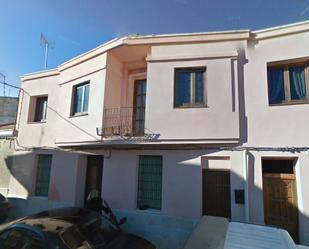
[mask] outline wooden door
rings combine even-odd
[[[263,176],[263,184],[264,206],[264,214],[265,224],[271,225],[285,229],[288,231],[295,242],[298,242],[298,208],[297,201],[296,182],[294,174],[276,174],[264,173]]]
[[[133,120],[133,134],[136,135],[144,135],[145,114],[146,96],[146,79],[142,79],[144,80],[135,80],[134,99]]]
[[[102,184],[103,163],[103,156],[99,155],[89,155],[87,159],[87,170],[86,175],[85,194],[85,204],[89,194],[92,190],[96,190],[99,192],[99,196],[101,196]]]
[[[231,218],[231,208],[230,187],[230,170],[217,170],[203,169],[203,215],[217,216]]]

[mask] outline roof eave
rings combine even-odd
[[[274,27],[265,29],[259,30],[252,32],[252,36],[253,35],[255,40],[260,40],[273,38],[283,36],[285,36],[298,33],[305,32],[309,31],[309,21],[303,21],[305,22],[300,22],[291,24]]]

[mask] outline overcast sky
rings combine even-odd
[[[44,50],[40,43],[40,33],[43,32],[53,45],[53,49],[50,50],[48,68],[53,68],[67,60],[99,45],[113,38],[129,34],[148,34],[194,32],[218,31],[223,30],[248,29],[254,30],[296,22],[309,20],[309,0],[179,0],[0,0],[1,5],[0,24],[0,73],[5,73],[7,82],[19,86],[19,77],[24,74],[44,69]],[[17,91],[7,88],[6,93],[14,96]],[[0,84],[0,95],[4,94]]]

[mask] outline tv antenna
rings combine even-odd
[[[44,36],[44,35],[41,31],[40,38],[41,46],[44,46],[45,48],[45,54],[44,63],[44,67],[45,71],[47,69],[48,61],[48,56],[49,48],[53,48],[53,47],[49,41],[48,41],[46,36]]]
[[[5,74],[0,72],[0,77],[4,78],[3,79],[2,84],[3,82],[3,96],[7,95],[6,94],[5,84],[6,82],[6,75]]]

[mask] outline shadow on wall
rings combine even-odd
[[[65,201],[71,203],[71,205],[76,202],[78,197],[74,194],[77,192],[79,193],[83,190],[76,184],[83,179],[83,171],[78,171],[84,168],[81,160],[83,157],[78,153],[70,152],[66,152],[55,150],[46,149],[44,150],[37,150],[25,152],[8,156],[5,160],[11,176],[9,193],[8,194],[9,197],[31,198],[37,198],[39,197],[34,197],[37,173],[38,155],[52,155],[48,198],[42,198],[55,201]],[[9,166],[9,161],[13,161],[13,165]]]
[[[5,162],[8,170],[9,170],[11,177],[7,198],[9,201],[12,207],[9,218],[13,219],[18,218],[25,216],[48,209],[52,208],[68,206],[70,204],[59,200],[59,195],[58,190],[53,187],[54,185],[51,179],[50,183],[49,198],[45,197],[37,197],[33,196],[35,188],[36,166],[36,152],[25,152],[27,153],[20,154],[10,155],[5,158]],[[52,150],[44,150],[41,154],[52,154],[56,151]]]
[[[231,188],[230,193],[231,199],[232,219],[235,221],[246,222],[263,225],[266,224],[284,229],[288,231],[296,243],[300,241],[304,244],[308,244],[308,234],[306,231],[309,224],[309,220],[303,211],[298,209],[296,204],[293,203],[291,195],[291,189],[294,183],[296,192],[296,182],[287,178],[282,178],[282,174],[271,175],[271,176],[263,174],[262,162],[256,162],[256,158],[252,153],[248,152],[248,186],[249,219],[246,219],[246,204],[238,204],[236,200],[235,190],[244,190],[246,194],[246,187],[244,177],[243,179],[244,170],[242,166],[237,167],[237,163],[242,164],[243,162],[240,156],[238,162],[234,161],[230,173],[230,180]],[[192,153],[192,159],[198,156],[213,158],[220,158],[220,150],[208,150],[207,153],[203,152],[198,155]],[[225,201],[219,198],[222,194],[219,186],[218,192],[212,195],[212,198],[218,203],[223,206]],[[260,170],[262,175],[254,175],[260,171],[255,168],[258,167],[262,167]],[[225,184],[219,181],[216,185],[221,186]],[[272,164],[273,169],[279,165]],[[263,184],[264,192],[260,185]],[[243,153],[241,152],[231,152],[234,153]],[[231,160],[236,160],[234,159],[232,155]],[[259,156],[257,160],[261,160]],[[260,184],[260,176],[262,181]],[[265,187],[267,183],[267,188]]]
[[[32,163],[28,163],[33,161],[34,157],[33,153],[25,153],[27,154],[17,155],[11,155],[6,157],[5,159],[6,165],[9,171],[11,176],[10,185],[9,187],[14,188],[12,192],[9,188],[8,196],[12,195],[11,194],[15,195],[19,195],[27,197],[29,193],[32,193],[32,186],[33,170]]]
[[[278,227],[287,230],[295,242],[296,243],[309,244],[305,227],[309,225],[309,219],[302,211],[298,209],[299,204],[295,203],[292,199],[297,197],[297,193],[296,180],[290,179],[278,173],[272,174],[267,174],[267,171],[263,171],[263,162],[262,158],[261,166],[263,190],[253,182],[256,178],[254,169],[256,164],[256,159],[252,153],[248,152],[248,176],[249,188],[250,218],[249,223],[266,224],[270,226]],[[274,169],[280,165],[273,164],[272,167]],[[295,187],[295,191],[293,194],[293,185]]]
[[[245,51],[239,51],[239,58],[237,71],[238,75],[238,87],[239,107],[239,115],[240,145],[241,145],[247,142],[248,138],[248,123],[246,114],[245,101],[245,90],[244,71],[244,67],[247,62]],[[234,72],[234,70],[231,71]]]

